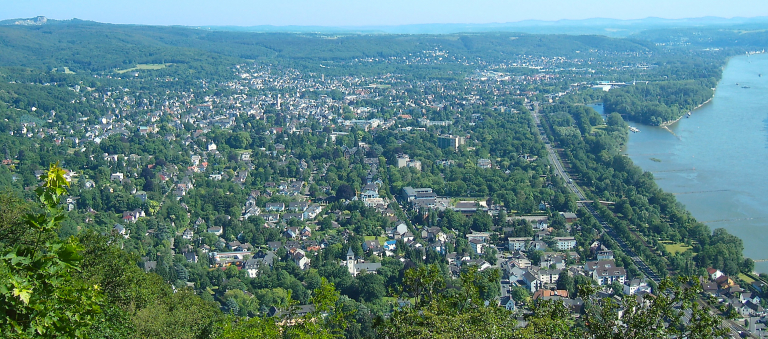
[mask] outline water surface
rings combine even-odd
[[[728,63],[712,102],[693,112],[691,117],[682,119],[667,130],[635,123],[629,124],[640,129],[640,133],[631,133],[626,152],[636,164],[645,170],[653,173],[659,186],[667,192],[673,193],[698,220],[709,225],[711,229],[724,228],[744,241],[744,254],[754,259],[768,259],[768,179],[768,82],[768,55],[736,56]],[[756,271],[768,273],[768,262],[756,263]]]

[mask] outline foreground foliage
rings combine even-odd
[[[36,189],[39,206],[38,211],[26,214],[23,218],[23,222],[29,229],[26,241],[4,249],[0,257],[0,311],[4,315],[0,318],[1,336],[10,338],[53,337],[72,338],[81,337],[88,328],[95,323],[101,311],[100,305],[103,298],[99,285],[91,285],[75,278],[78,268],[78,264],[82,259],[80,252],[83,248],[76,238],[58,239],[56,232],[64,216],[58,206],[69,185],[63,176],[63,170],[57,165],[51,165],[42,185]]]

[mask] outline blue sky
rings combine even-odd
[[[577,19],[596,18],[637,19],[646,17],[687,18],[707,16],[732,17],[768,16],[768,1],[764,0],[537,0],[270,0],[97,0],[1,0],[0,5],[0,19],[23,18],[41,15],[56,19],[67,19],[76,18],[110,23],[172,25],[234,25],[239,26],[280,25],[359,26],[434,23],[502,23],[533,19],[542,20]]]

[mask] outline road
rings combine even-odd
[[[533,117],[538,129],[538,135],[540,140],[544,142],[550,161],[555,168],[556,174],[562,178],[565,182],[567,187],[577,196],[578,200],[588,200],[576,183],[575,184],[567,172],[566,172],[558,155],[551,145],[544,132],[539,117],[539,109],[536,103],[535,108],[532,112]],[[596,213],[592,206],[586,205],[584,206],[602,226],[605,233],[619,245],[623,252],[631,257],[635,265],[644,275],[658,284],[662,278],[657,274],[626,244],[623,239],[618,236],[610,225],[603,221],[601,217]]]
[[[550,162],[554,167],[557,175],[561,177],[565,182],[567,187],[577,196],[578,200],[588,200],[584,195],[580,188],[574,182],[564,168],[558,154],[554,150],[543,129],[539,117],[539,108],[538,103],[534,103],[535,109],[531,110],[534,121],[537,126],[539,139],[545,144]],[[585,207],[589,212],[602,226],[605,234],[611,238],[617,243],[624,253],[630,256],[633,262],[643,275],[658,284],[662,278],[652,270],[625,242],[622,238],[618,236],[610,225],[602,220],[602,219],[590,205],[585,204]],[[746,329],[732,320],[724,319],[724,324],[730,330],[732,335],[738,338],[740,332],[750,333]],[[709,304],[700,300],[699,302],[707,305]],[[711,309],[716,311],[717,315],[717,310],[710,306]]]

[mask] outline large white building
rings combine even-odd
[[[574,237],[553,237],[556,242],[556,243],[555,247],[559,250],[564,251],[566,250],[570,250],[576,247],[576,241]]]
[[[586,271],[590,273],[595,281],[600,285],[609,285],[615,282],[619,282],[620,284],[624,284],[626,280],[626,270],[622,267],[617,267],[614,260],[604,260],[602,261],[589,261],[585,266]]]

